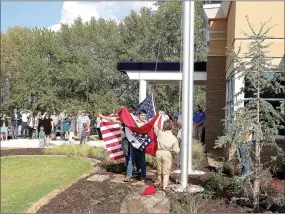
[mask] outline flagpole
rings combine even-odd
[[[189,95],[190,89],[189,91],[190,77],[189,79],[190,71],[190,20],[191,2],[187,0],[183,2],[183,62],[182,85],[182,137],[181,160],[181,183],[183,188],[186,188],[188,184],[188,147],[187,147],[189,140],[189,121],[188,123],[189,117]]]
[[[189,88],[188,86],[189,94],[189,101],[188,126],[189,130],[188,137],[189,135],[188,146],[188,174],[192,174],[193,169],[192,168],[192,156],[193,130],[193,115],[194,109],[193,111],[194,102],[193,98],[194,94],[194,77],[193,79],[194,71],[194,27],[195,21],[194,23],[195,18],[194,13],[195,15],[195,1],[191,1],[190,6],[190,58],[189,56],[190,63],[189,82]]]

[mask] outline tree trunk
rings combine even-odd
[[[256,149],[255,162],[255,169],[254,183],[253,194],[254,200],[253,204],[254,212],[259,212],[259,204],[260,186],[260,163],[259,165],[260,159],[260,155],[259,148],[260,150],[259,142],[256,142],[255,151]]]
[[[255,160],[254,179],[254,183],[253,194],[254,200],[253,204],[254,212],[259,212],[259,204],[260,186],[260,166],[261,168],[260,161],[260,141],[256,141],[255,144]],[[257,91],[257,124],[259,124],[260,120],[260,113],[259,115],[260,109],[260,100],[259,102],[260,96],[260,89],[258,84]]]

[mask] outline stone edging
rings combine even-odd
[[[59,194],[66,190],[67,189],[80,180],[87,177],[96,172],[96,168],[94,168],[85,173],[71,182],[70,184],[64,185],[61,186],[55,189],[51,192],[46,195],[40,199],[29,208],[26,212],[27,213],[35,213],[43,206],[47,204]],[[85,158],[83,159],[88,159],[93,167],[95,166],[95,164],[92,160],[91,158]],[[12,155],[15,156],[43,156],[41,155]],[[59,156],[59,155],[46,155],[49,156]],[[60,156],[64,156],[65,155],[61,155]],[[7,157],[9,156],[4,156]],[[9,157],[11,157],[10,155]]]

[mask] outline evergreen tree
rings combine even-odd
[[[272,157],[272,161],[276,161],[278,157],[284,157],[284,153],[277,145],[275,140],[279,130],[284,127],[281,126],[282,121],[284,121],[284,117],[278,109],[274,109],[272,105],[263,98],[265,93],[273,93],[281,95],[284,94],[284,67],[276,66],[272,64],[272,59],[268,58],[268,49],[271,44],[268,44],[268,33],[273,27],[267,27],[269,21],[262,24],[259,30],[254,29],[250,23],[248,17],[246,17],[251,33],[250,35],[243,32],[250,41],[247,52],[241,55],[241,49],[240,47],[236,53],[232,48],[231,50],[234,67],[233,71],[235,79],[239,79],[242,78],[248,87],[243,87],[239,93],[235,95],[236,97],[242,93],[251,94],[251,97],[237,101],[235,105],[245,104],[246,114],[242,117],[237,117],[225,135],[219,138],[216,143],[216,147],[221,147],[230,144],[230,146],[240,148],[244,142],[244,137],[250,133],[253,135],[254,145],[252,149],[254,156],[253,162],[254,176],[254,180],[253,193],[254,197],[253,201],[254,209],[258,211],[259,207],[260,183],[260,178],[262,174],[260,162],[261,162],[261,152],[265,145],[276,149],[278,155],[276,157]],[[231,116],[225,120],[232,120],[234,115]]]

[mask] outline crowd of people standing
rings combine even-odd
[[[23,110],[19,112],[15,109],[9,118],[4,112],[1,116],[1,140],[8,140],[8,131],[9,125],[8,118],[10,119],[11,135],[12,139],[23,138],[21,139],[27,138],[31,139],[40,137],[39,134],[41,130],[44,132],[46,141],[58,139],[68,140],[72,143],[76,139],[81,139],[83,131],[86,137],[90,131],[91,120],[89,115],[86,114],[85,110],[74,113],[67,114],[65,110],[58,114],[54,111],[51,115],[47,112],[42,113],[42,111],[34,112],[27,110]],[[19,130],[19,126],[21,126],[20,135],[18,134]],[[56,135],[59,133],[59,136]]]

